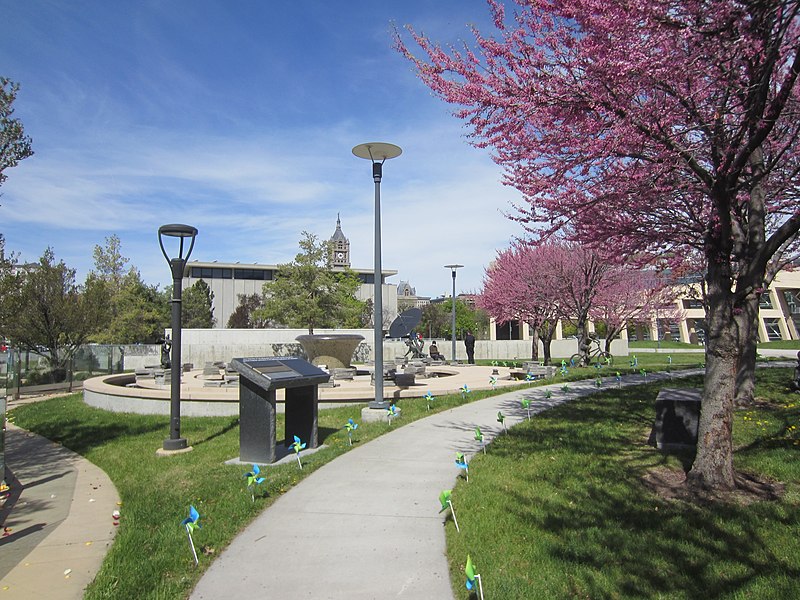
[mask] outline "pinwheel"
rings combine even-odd
[[[484,454],[486,453],[484,440],[484,436],[480,428],[476,426],[475,433],[475,440],[479,442],[481,444]]]
[[[641,369],[640,372],[643,376],[646,382],[647,378],[647,371],[645,369]]]
[[[616,374],[615,378],[619,389],[621,386],[621,376],[620,372],[616,372]]]
[[[390,404],[387,410],[387,418],[389,422],[390,426],[391,426],[393,419],[394,419],[400,416],[401,409],[400,409],[394,404]]]
[[[566,366],[567,365],[562,365],[561,370],[560,368],[560,373],[562,376],[566,376],[568,373],[569,372]]]
[[[299,467],[302,469],[302,464],[300,458],[300,451],[306,448],[306,443],[302,442],[298,436],[294,435],[294,441],[291,445],[292,449],[294,450]]]
[[[491,384],[492,389],[495,389],[497,382],[497,378],[493,376],[491,376],[489,380],[490,386]]]
[[[499,412],[498,410],[497,417],[497,421],[500,422],[503,427],[504,432],[508,433],[507,432],[506,427],[504,421],[505,421],[505,417],[500,410]]]
[[[443,512],[449,507],[452,515],[454,523],[458,532],[461,532],[457,521],[456,514],[454,508],[452,504],[451,498],[452,490],[445,490],[440,493],[439,499],[441,506],[439,513]]]
[[[198,521],[200,517],[199,513],[194,506],[190,506],[190,510],[189,517],[185,518],[181,523],[185,528],[196,567],[199,563],[192,537],[192,532],[197,528],[202,528]]]
[[[457,453],[456,456],[455,463],[457,467],[464,470],[465,472],[466,481],[469,482],[469,466],[463,453]]]
[[[482,583],[480,574],[476,573],[470,556],[468,555],[465,568],[466,580],[466,586],[467,590],[472,591],[475,589],[477,583],[480,600],[483,600]]]
[[[347,423],[345,424],[344,428],[347,430],[349,442],[349,445],[352,446],[352,432],[358,428],[358,424],[354,422],[353,418],[349,418]]]
[[[526,375],[526,382],[531,383],[535,381],[536,377],[535,375],[534,375],[530,372],[529,371]]]
[[[426,395],[424,397],[426,401],[426,406],[428,411],[430,410],[430,406],[431,404],[435,399],[435,398],[431,393],[429,390]]]
[[[596,388],[600,388],[602,385],[602,378],[598,376],[595,380],[595,386]]]
[[[260,469],[258,465],[253,464],[253,469],[249,472],[244,475],[247,480],[247,488],[250,492],[252,501],[254,502],[254,494],[255,486],[264,482],[266,478],[262,477],[259,477],[260,473]]]
[[[530,420],[530,409],[531,403],[530,399],[526,398],[521,399],[521,404],[522,408],[526,409],[527,413],[528,420]]]
[[[634,369],[638,367],[638,360],[635,354],[633,357],[630,362],[630,365],[632,369]]]
[[[467,398],[466,397],[470,392],[470,390],[467,384],[464,384],[461,388],[460,390],[463,398]]]

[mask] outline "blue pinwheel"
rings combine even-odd
[[[431,393],[429,390],[424,397],[426,401],[426,406],[428,411],[430,410],[430,406],[431,404],[435,399],[435,398]]]
[[[302,464],[300,458],[300,452],[306,448],[306,443],[301,441],[297,435],[293,435],[294,441],[291,445],[291,448],[294,450],[299,467],[302,469]]]
[[[244,476],[247,480],[247,488],[250,492],[252,501],[254,502],[254,496],[255,486],[260,484],[264,482],[265,478],[260,476],[260,469],[258,465],[254,464],[252,471],[246,473]]]
[[[616,372],[615,378],[617,383],[619,389],[621,386],[621,376],[620,372]]]
[[[193,505],[190,505],[190,512],[188,517],[181,521],[181,524],[186,530],[189,543],[193,556],[196,567],[199,562],[193,541],[192,532],[197,528],[203,527],[199,523],[200,514]]]
[[[352,447],[352,433],[358,428],[358,424],[354,422],[353,418],[349,418],[347,423],[345,424],[344,429],[346,429],[348,434],[349,444]]]
[[[455,463],[457,467],[464,470],[465,472],[466,481],[469,482],[469,467],[468,463],[464,454],[459,452],[456,455]]]
[[[636,369],[638,366],[638,360],[635,354],[632,358],[630,361],[630,365],[632,369]]]
[[[391,426],[393,420],[400,416],[401,409],[400,409],[394,404],[390,404],[387,410],[387,418],[389,422],[390,426]]]
[[[526,375],[526,379],[525,377],[526,382],[531,383],[535,381],[537,377],[530,372],[529,371]]]
[[[560,368],[560,373],[562,376],[566,376],[568,373],[569,372],[566,366],[567,365],[562,365],[561,370]]]
[[[462,393],[462,398],[466,398],[466,397],[470,392],[471,391],[466,383],[460,389],[461,395]]]
[[[451,498],[452,492],[451,490],[445,490],[440,493],[439,499],[441,506],[440,513],[444,511],[448,508],[450,508],[454,523],[458,533],[460,530],[457,520],[455,511],[452,502]]]

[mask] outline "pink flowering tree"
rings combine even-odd
[[[621,332],[632,322],[647,322],[654,319],[679,320],[681,315],[675,303],[679,287],[671,280],[653,270],[632,269],[624,266],[615,266],[607,275],[595,298],[589,313],[592,320],[603,322],[606,327],[605,351],[610,352],[611,342],[620,336]]]
[[[473,29],[473,41],[462,48],[443,48],[410,28],[408,33],[422,52],[417,57],[400,34],[396,36],[398,49],[415,65],[422,80],[443,100],[458,105],[456,115],[470,124],[473,144],[490,149],[509,183],[524,195],[511,216],[541,239],[556,232],[630,262],[660,261],[675,264],[687,257],[697,258],[703,266],[708,341],[705,379],[696,458],[689,474],[690,484],[721,490],[735,488],[732,442],[733,408],[737,374],[746,355],[743,349],[754,340],[759,295],[783,262],[796,255],[800,226],[797,75],[800,70],[799,2],[784,0],[715,0],[515,0],[515,13],[507,16],[500,0],[488,0],[496,30],[491,37]]]
[[[551,264],[561,251],[559,247],[552,245],[531,246],[519,243],[508,249],[498,252],[498,256],[486,270],[482,292],[476,300],[477,304],[501,325],[515,319],[529,325],[532,331],[532,360],[539,360],[538,341],[542,340],[544,364],[551,364],[550,348],[556,324],[560,317],[559,293],[555,285]]]

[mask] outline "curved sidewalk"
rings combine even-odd
[[[213,600],[229,597],[255,597],[360,600],[388,598],[447,600],[453,598],[446,555],[443,516],[438,513],[440,491],[453,487],[459,472],[454,464],[455,452],[464,452],[468,457],[481,450],[474,438],[474,427],[480,426],[487,443],[503,431],[497,420],[498,409],[505,414],[507,427],[520,422],[528,415],[519,402],[529,397],[533,413],[596,391],[593,381],[571,382],[569,393],[561,392],[561,384],[521,389],[433,415],[407,425],[356,448],[324,466],[282,496],[243,531],[208,569],[189,598],[196,600]],[[643,375],[623,377],[622,386],[646,383]],[[666,373],[648,375],[647,382],[670,378]],[[617,385],[613,377],[604,379],[603,391]],[[544,398],[544,389],[555,391],[551,399]],[[680,372],[682,376],[702,371]]]
[[[95,577],[116,533],[112,517],[119,498],[116,488],[106,474],[92,463],[58,444],[9,424],[6,434],[6,462],[10,476],[10,495],[0,511],[0,521],[5,533],[0,539],[0,598],[34,598],[46,600],[81,600],[84,589]]]

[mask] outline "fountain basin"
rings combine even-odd
[[[304,334],[295,338],[302,346],[307,356],[307,360],[316,366],[325,365],[328,369],[343,368],[349,368],[355,351],[361,341],[365,339],[361,334]]]

